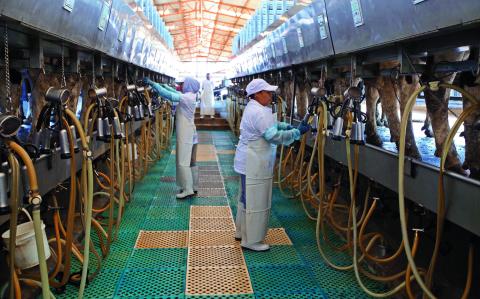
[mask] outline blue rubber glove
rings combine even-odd
[[[278,145],[282,144],[283,145],[289,145],[295,141],[300,139],[300,131],[294,128],[290,130],[279,130],[278,131],[277,126],[273,126],[268,129],[267,129],[263,135],[263,136],[267,142]]]
[[[277,124],[278,130],[290,130],[294,128],[294,127],[287,123],[283,122],[278,122]]]
[[[161,84],[154,82],[147,78],[144,78],[144,82],[145,82],[151,86],[155,90],[158,95],[172,102],[180,102],[181,98],[181,93],[174,91],[170,89],[164,88]]]
[[[306,122],[302,121],[297,128],[300,132],[301,136],[302,135],[308,132],[311,128],[311,126]]]
[[[152,82],[148,77],[144,77],[146,78],[143,78],[143,83],[146,84],[150,85]]]

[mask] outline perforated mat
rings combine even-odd
[[[193,247],[189,249],[189,256],[188,267],[191,268],[201,267],[206,268],[215,268],[226,267],[245,266],[245,264],[241,248],[238,246],[215,246],[211,247]],[[224,269],[219,269],[220,272]]]
[[[230,207],[216,206],[192,206],[191,209],[191,217],[194,218],[229,218],[233,217],[231,212]]]
[[[224,294],[240,294],[253,293],[247,269],[243,267],[233,267],[224,269],[214,268],[192,268],[187,271],[187,283],[186,294],[189,295]]]
[[[231,230],[225,231],[217,230],[219,231],[191,231],[189,236],[189,240],[188,247],[209,246],[232,246],[239,245],[239,242],[234,239],[235,232]]]
[[[196,231],[225,230],[229,230],[234,231],[235,229],[234,223],[232,219],[233,218],[191,218],[190,221],[190,231]]]
[[[188,231],[140,231],[139,236],[135,245],[135,248],[182,248],[187,246]]]
[[[292,245],[292,243],[286,232],[284,228],[273,228],[268,230],[265,242],[270,245]]]

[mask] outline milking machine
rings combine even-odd
[[[93,122],[89,121],[91,113],[95,121],[97,132],[96,140],[104,143],[108,145],[109,149],[106,160],[108,165],[108,175],[96,169],[95,172],[96,181],[103,190],[94,193],[93,196],[98,198],[105,197],[109,199],[108,203],[102,207],[93,209],[93,213],[102,213],[108,210],[108,217],[107,230],[104,229],[102,224],[95,217],[92,221],[95,228],[101,232],[101,244],[103,256],[106,257],[109,252],[111,244],[114,238],[114,228],[115,224],[114,213],[115,205],[118,205],[117,223],[116,227],[118,231],[119,222],[121,218],[124,201],[124,196],[121,171],[119,158],[122,154],[118,153],[120,140],[126,135],[122,130],[122,120],[116,109],[119,104],[117,100],[106,97],[107,93],[106,88],[89,89],[89,96],[92,102],[88,108],[85,117],[86,130],[90,132],[88,136],[92,136],[93,130]],[[106,238],[106,244],[105,246],[102,238]],[[117,197],[117,189],[119,191]],[[104,185],[103,181],[107,182]]]
[[[148,118],[148,111],[145,115],[145,110],[148,106],[143,95],[138,91],[136,85],[127,85],[126,89],[128,93],[128,99],[127,114],[133,115],[133,120],[137,122],[141,122],[140,138],[136,139],[131,146],[131,153],[133,153],[132,166],[132,172],[134,176],[135,180],[139,180],[145,175],[146,167],[147,167],[146,158],[147,143],[146,138],[146,124],[145,119]],[[143,87],[141,91],[143,94]],[[132,127],[133,123],[130,124]]]
[[[332,140],[341,140],[344,135],[344,133],[349,135],[350,143],[354,144],[365,145],[365,132],[366,114],[361,111],[361,104],[364,99],[360,88],[353,86],[345,90],[344,101],[333,108],[334,123],[332,131]],[[348,122],[345,124],[345,120]]]

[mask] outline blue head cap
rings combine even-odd
[[[186,77],[183,84],[183,93],[192,92],[192,93],[196,93],[199,91],[200,87],[200,83],[195,79],[191,77]]]

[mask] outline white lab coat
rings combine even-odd
[[[177,107],[176,118],[176,177],[177,185],[183,190],[193,193],[193,180],[191,166],[191,160],[193,145],[198,143],[198,139],[196,129],[194,122],[194,114],[196,103],[196,94],[192,93],[186,93],[181,95],[181,100]]]
[[[272,111],[271,107],[261,105],[261,104],[254,100],[250,100],[245,109],[240,126],[240,136],[238,145],[236,151],[234,162],[234,169],[237,173],[246,174],[247,155],[248,143],[261,139],[267,129],[275,125],[276,121]]]
[[[204,80],[202,83],[202,90],[200,108],[200,114],[203,115],[213,115],[215,114],[214,107],[214,95],[213,91],[214,87],[213,82],[209,80]]]

